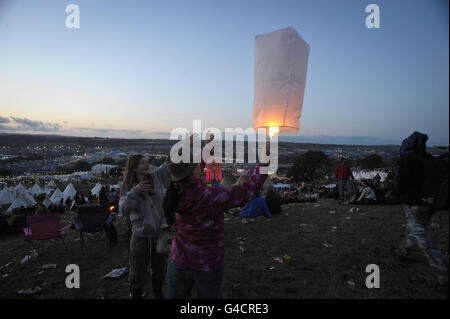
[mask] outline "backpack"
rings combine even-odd
[[[278,193],[274,191],[269,191],[271,192],[268,192],[265,199],[266,199],[267,205],[269,210],[272,215],[279,214],[281,211],[282,198],[281,197]]]
[[[441,158],[434,157],[428,154],[408,154],[401,157],[395,170],[394,187],[396,192],[406,199],[411,204],[418,204],[421,198],[435,198],[435,205],[441,209],[448,209],[448,180],[449,168],[447,163]]]

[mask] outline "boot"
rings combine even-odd
[[[143,299],[143,289],[139,289],[130,287],[130,295],[131,299]]]
[[[159,299],[164,299],[163,290],[163,281],[161,280],[153,280],[152,283],[153,288],[153,292],[154,298]]]

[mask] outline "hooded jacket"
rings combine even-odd
[[[165,164],[163,164],[152,172],[154,184],[154,192],[151,196],[140,193],[135,186],[127,193],[120,198],[119,205],[119,214],[127,218],[129,216],[132,226],[132,233],[140,237],[154,238],[158,237],[161,226],[166,223],[166,219],[162,205],[165,193],[165,187],[171,182],[171,176]]]

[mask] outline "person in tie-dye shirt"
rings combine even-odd
[[[201,179],[202,165],[194,163],[181,163],[175,164],[168,158],[166,164],[172,176],[172,183],[167,191],[163,205],[168,223],[173,223],[175,233],[171,248],[170,257],[167,273],[167,298],[174,299],[184,299],[189,298],[194,282],[197,287],[198,297],[204,299],[221,298],[224,269],[224,211],[237,206],[241,206],[257,197],[268,175],[260,173],[261,163],[256,166],[245,184],[228,188],[211,188],[203,184]]]

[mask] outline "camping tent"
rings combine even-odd
[[[25,201],[24,201],[22,197],[17,197],[8,209],[7,212],[7,213],[11,214],[13,209],[22,207],[27,208],[28,206]]]
[[[15,197],[8,187],[4,187],[0,192],[0,205],[2,205],[11,204],[15,199]]]
[[[102,188],[102,184],[98,183],[91,189],[91,194],[94,196],[98,196],[100,191]]]
[[[43,193],[45,193],[45,191],[41,189],[39,185],[36,182],[31,189],[29,189],[30,194],[34,196],[37,196]]]
[[[36,204],[37,203],[36,201],[31,194],[28,191],[18,192],[18,197],[20,197],[26,202],[28,206],[32,206]]]
[[[282,184],[281,183],[273,185],[274,188],[279,189],[284,189],[289,188],[292,186],[289,184]]]
[[[74,199],[75,196],[77,192],[72,183],[68,184],[63,193],[64,197],[64,201],[68,198]]]
[[[56,188],[56,189],[50,198],[50,201],[55,204],[59,204],[62,198],[64,201],[64,196],[63,192],[60,191],[59,188]]]
[[[26,191],[26,188],[21,184],[23,183],[20,183],[14,187],[14,192],[16,193],[16,197],[19,193],[25,192],[23,191]]]
[[[51,200],[47,197],[43,202],[43,205],[47,208],[51,205],[53,204]]]
[[[45,186],[47,189],[55,189],[57,187],[56,183],[52,180]]]

